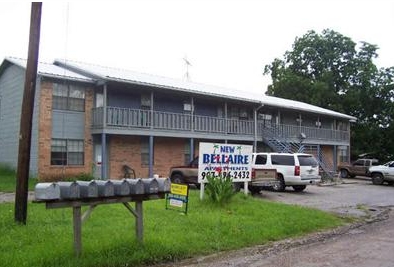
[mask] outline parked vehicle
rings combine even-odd
[[[198,188],[200,187],[200,183],[198,181],[198,167],[199,161],[197,156],[196,158],[191,161],[188,165],[184,165],[171,167],[169,176],[172,183],[190,184],[194,185]],[[235,191],[239,191],[243,185],[243,183],[233,183]]]
[[[357,160],[351,164],[347,163],[339,164],[337,168],[338,172],[339,170],[340,176],[341,178],[345,178],[349,177],[353,178],[358,175],[361,176],[367,176],[368,174],[368,169],[372,166],[380,165],[377,159],[367,159],[363,158]]]
[[[373,166],[369,168],[369,175],[371,176],[372,182],[375,185],[380,185],[386,182],[391,185],[393,185],[394,183],[394,161],[391,161],[383,165]]]
[[[295,191],[303,191],[307,185],[315,184],[321,180],[321,176],[319,174],[319,166],[317,161],[312,154],[296,153],[253,153],[253,163],[252,167],[254,171],[261,169],[275,169],[277,174],[276,181],[272,186],[275,191],[284,191],[287,186],[292,186]],[[249,190],[254,190],[253,188]]]

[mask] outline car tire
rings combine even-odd
[[[248,189],[252,195],[257,194],[259,194],[261,190],[261,188],[259,187],[249,187]]]
[[[184,183],[184,178],[182,174],[175,174],[171,176],[171,182],[178,184],[180,184]]]
[[[285,191],[285,186],[286,188],[283,176],[280,173],[278,176],[278,181],[272,186],[273,190],[277,192],[281,192]]]
[[[306,189],[306,185],[296,185],[292,186],[294,190],[294,191],[299,192],[301,192]]]
[[[347,170],[345,169],[341,169],[340,172],[340,177],[343,178],[347,178],[349,174]]]
[[[233,188],[234,192],[239,192],[241,189],[241,183],[239,183],[235,182],[234,184],[233,182]]]
[[[372,183],[375,185],[382,185],[384,181],[384,178],[382,174],[378,173],[374,173],[372,176]]]

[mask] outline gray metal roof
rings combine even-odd
[[[89,77],[80,74],[50,63],[39,62],[37,67],[37,71],[39,75],[47,77],[61,79],[65,79],[73,81],[77,81],[84,82],[93,83],[96,81],[95,80]],[[20,67],[25,69],[27,64],[27,60],[25,59],[18,58],[12,57],[6,57],[4,60],[16,65]]]
[[[139,84],[148,85],[156,87],[180,91],[200,94],[230,99],[240,100],[256,104],[276,107],[284,109],[288,109],[314,113],[355,121],[355,117],[316,106],[302,102],[264,95],[263,93],[259,94],[220,87],[185,81],[127,70],[96,65],[73,61],[55,60],[54,64],[70,68],[75,71],[81,72],[88,76],[91,75],[99,79],[135,84]]]
[[[134,84],[138,84],[152,86],[160,88],[212,96],[244,101],[252,103],[259,104],[263,94],[256,94],[215,86],[179,80],[171,78],[127,70],[96,65],[73,61],[55,60],[55,64],[61,66],[68,67],[75,71],[80,71],[86,75],[91,75],[98,79]]]

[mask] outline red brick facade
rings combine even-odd
[[[119,179],[123,177],[122,166],[126,164],[136,171],[136,177],[148,177],[149,173],[149,166],[141,163],[141,136],[123,136],[115,135],[110,137],[109,145],[109,173],[111,179]],[[183,165],[184,163],[185,147],[186,139],[174,138],[154,137],[154,160],[153,173],[157,174],[161,177],[167,177],[169,173],[169,168],[174,165]]]
[[[92,162],[93,154],[92,138],[90,130],[92,111],[94,97],[92,88],[87,88],[85,94],[85,126],[84,133],[85,131],[84,149],[84,166],[51,166],[51,149],[52,127],[52,97],[53,83],[48,81],[42,81],[39,100],[38,137],[38,177],[40,181],[56,180],[84,173],[91,174],[92,170]]]

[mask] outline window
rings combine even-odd
[[[78,111],[85,111],[85,90],[76,86],[72,85],[60,84],[54,84],[53,93],[53,109],[65,110]]]
[[[279,165],[294,166],[295,164],[294,156],[292,155],[271,155],[271,160],[273,165]]]
[[[191,151],[190,146],[190,142],[187,140],[186,139],[184,150],[184,161],[185,165],[188,165],[191,161],[192,160],[190,156]]]
[[[298,155],[298,159],[300,164],[300,166],[317,166],[318,164],[316,160],[313,156],[302,155]]]
[[[96,100],[95,106],[96,108],[101,107],[103,107],[104,97],[103,99],[103,94],[101,93],[97,93],[96,96],[95,100]]]
[[[149,166],[149,138],[147,137],[141,137],[141,165],[144,167]],[[154,164],[154,158],[153,156],[153,160],[152,164]]]
[[[148,109],[148,111],[151,107],[151,96],[146,94],[142,94],[144,95],[141,95],[141,109]]]
[[[68,165],[84,165],[84,140],[78,140],[56,139],[52,139],[51,148],[51,165],[59,165],[63,166]]]
[[[354,166],[364,166],[364,160],[358,160],[354,162]]]
[[[255,164],[258,165],[265,165],[267,162],[267,155],[257,155],[256,157]]]

